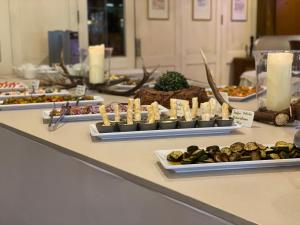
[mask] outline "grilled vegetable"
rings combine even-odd
[[[275,153],[271,153],[270,155],[271,159],[280,159],[280,156],[279,155]]]
[[[179,162],[181,161],[183,157],[183,153],[180,151],[175,151],[171,152],[171,153],[167,155],[167,160],[171,162]]]
[[[190,154],[199,149],[198,146],[192,145],[193,146],[189,146],[187,149],[187,152],[190,153]]]
[[[243,150],[245,145],[246,144],[244,144],[240,142],[237,142],[233,144],[230,146],[231,151],[234,152],[238,152]]]
[[[296,158],[300,158],[300,149],[298,149],[291,143],[280,141],[273,146],[269,147],[259,144],[255,142],[248,142],[246,145],[240,142],[236,142],[229,147],[224,147],[220,149],[220,147],[216,145],[209,146],[205,149],[199,149],[199,147],[194,145],[189,146],[185,152],[178,151],[174,151],[167,155],[167,160],[173,163],[179,164],[212,163],[231,162],[240,161],[263,160],[281,159]]]
[[[245,146],[245,148],[244,146],[245,150],[249,151],[253,151],[258,149],[258,147],[257,143],[253,142],[248,142]]]
[[[229,157],[232,153],[232,152],[230,148],[226,147],[225,147],[220,150],[222,153],[226,153]]]
[[[206,152],[210,154],[215,154],[215,153],[220,151],[220,150],[219,146],[215,145],[211,146],[209,146],[206,148]]]
[[[251,154],[251,159],[254,160],[260,160],[261,158],[260,152],[258,151],[252,151]]]

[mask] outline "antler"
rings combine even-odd
[[[143,78],[142,80],[138,82],[136,86],[126,91],[118,91],[112,90],[108,88],[106,87],[108,86],[100,86],[98,87],[98,91],[104,93],[113,95],[128,96],[132,95],[145,84],[159,67],[159,65],[154,68],[151,72],[148,72],[144,64],[143,65]],[[110,86],[114,84],[110,83]],[[119,81],[118,83],[120,83]]]
[[[221,94],[220,93],[213,79],[212,73],[209,67],[205,56],[201,48],[201,55],[203,59],[205,66],[207,79],[210,86],[214,95],[219,103],[222,105],[223,103],[227,103],[229,106],[229,110],[232,111],[233,107],[227,102],[225,100]]]

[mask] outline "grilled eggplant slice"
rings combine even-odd
[[[261,158],[260,152],[258,151],[252,151],[251,154],[251,160],[260,160]]]
[[[280,156],[279,155],[275,153],[272,153],[269,155],[271,159],[280,159]]]
[[[229,157],[229,161],[232,161],[230,162],[235,161],[239,161],[241,157],[240,153],[232,153]]]
[[[233,144],[230,146],[231,151],[234,152],[239,152],[243,150],[245,146],[245,144],[240,142],[237,142]]]
[[[171,153],[167,155],[167,160],[171,162],[180,162],[182,160],[183,156],[183,152],[179,151],[175,151],[171,152]]]
[[[244,146],[246,147],[244,147],[246,151],[253,151],[258,149],[259,148],[256,142],[249,142]]]
[[[191,154],[195,151],[199,149],[199,147],[194,145],[187,147],[187,152]]]
[[[226,153],[229,157],[232,153],[232,152],[230,148],[229,147],[225,147],[220,150],[221,152],[222,153]]]
[[[220,152],[220,150],[219,146],[215,145],[211,146],[209,146],[206,148],[206,152],[210,154],[215,154],[216,152]]]

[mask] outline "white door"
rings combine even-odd
[[[10,74],[12,71],[12,58],[11,47],[10,30],[9,11],[9,7],[8,0],[0,0],[0,75]]]
[[[181,11],[181,21],[182,25],[181,27],[182,43],[181,47],[182,57],[182,71],[185,75],[191,79],[198,81],[205,84],[207,81],[204,64],[200,53],[202,49],[205,54],[208,61],[210,67],[214,74],[214,77],[217,82],[218,78],[219,70],[220,39],[219,41],[220,17],[220,7],[221,1],[210,1],[210,14],[211,15],[202,20],[198,20],[197,18],[193,18],[193,8],[198,6],[193,6],[194,3],[197,4],[199,3],[191,0],[187,1],[181,1],[180,9]],[[208,0],[206,4],[208,4]]]
[[[220,39],[221,44],[220,45],[221,49],[220,50],[221,54],[219,82],[223,84],[231,83],[230,69],[233,58],[238,57],[245,57],[246,55],[245,47],[250,45],[250,36],[256,36],[257,0],[247,0],[247,19],[244,21],[232,21],[231,17],[232,9],[231,10],[232,4],[230,0],[221,1],[221,12],[223,16],[223,24],[220,29],[221,34]]]
[[[135,30],[134,17],[135,19],[134,10],[134,0],[123,0],[124,12],[124,20],[120,20],[120,22],[124,28],[124,36],[123,42],[124,40],[125,50],[124,55],[117,56],[113,56],[111,61],[111,65],[112,69],[129,69],[135,67]],[[77,0],[78,2],[79,29],[80,48],[87,49],[89,45],[89,37],[88,24],[92,23],[88,19],[88,0]],[[114,4],[107,3],[106,6],[109,7],[114,7]],[[110,47],[115,47],[113,46],[107,46]]]
[[[181,71],[181,29],[180,6],[182,2],[186,3],[186,0],[172,0],[168,1],[169,5],[163,5],[169,9],[168,19],[157,19],[149,18],[147,10],[149,11],[148,0],[135,0],[136,22],[136,36],[138,53],[140,57],[137,58],[137,64],[140,68],[141,63],[140,56],[143,57],[146,67],[154,67],[159,65],[159,71],[174,70]]]

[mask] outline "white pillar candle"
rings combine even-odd
[[[91,84],[95,84],[104,83],[105,81],[104,70],[105,58],[105,47],[102,43],[102,45],[92,46],[89,47],[89,81]]]
[[[279,111],[289,108],[291,99],[291,76],[293,57],[293,53],[269,53],[267,63],[267,93],[266,106],[268,110]]]

